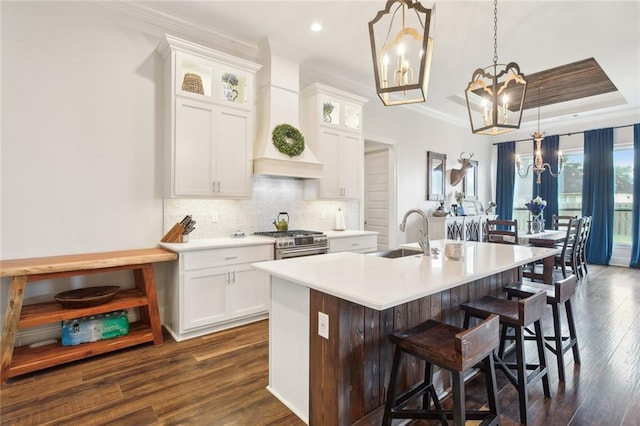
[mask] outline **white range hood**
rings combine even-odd
[[[272,131],[279,124],[290,124],[299,130],[300,117],[299,88],[299,64],[302,59],[298,53],[286,49],[270,40],[266,39],[260,45],[263,66],[258,73],[258,89],[260,102],[257,111],[257,138],[254,149],[253,175],[264,175],[299,178],[322,178],[322,165],[317,159],[306,143],[304,151],[298,156],[291,157],[278,151],[272,140]]]

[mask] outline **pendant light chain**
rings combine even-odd
[[[498,61],[497,48],[497,24],[498,20],[497,15],[497,0],[494,0],[494,58],[493,56],[494,65],[496,65]]]

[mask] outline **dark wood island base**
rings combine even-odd
[[[340,425],[381,425],[386,394],[393,358],[393,346],[387,337],[392,332],[412,327],[428,319],[433,319],[461,327],[464,315],[458,308],[461,303],[474,300],[486,295],[499,296],[504,285],[520,281],[523,268],[519,267],[381,311],[362,306],[312,289],[310,293],[309,410],[309,425],[333,424]],[[424,376],[424,364],[410,356],[404,364],[402,388],[421,381]],[[318,335],[318,311],[330,316],[329,335],[339,337],[328,340]],[[448,375],[435,374],[435,381],[440,381],[441,391],[449,386]]]

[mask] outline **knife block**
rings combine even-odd
[[[176,223],[163,237],[160,242],[175,243],[180,243],[184,242],[183,238],[184,228],[180,223]]]

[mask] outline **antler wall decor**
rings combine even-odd
[[[462,156],[466,153],[462,151],[457,161],[461,164],[461,169],[452,169],[450,175],[450,181],[452,186],[458,185],[462,180],[466,174],[467,169],[474,167],[470,160],[474,155],[474,153],[468,152],[469,156],[465,158]]]

